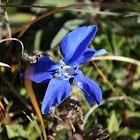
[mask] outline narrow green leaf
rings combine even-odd
[[[17,13],[9,16],[9,21],[11,26],[14,26],[26,23],[32,20],[33,14],[21,13]]]
[[[123,133],[123,136],[128,136],[132,138],[133,139],[137,140],[140,136],[140,130],[132,129],[127,129],[128,130]]]
[[[109,120],[108,125],[108,129],[109,133],[112,133],[118,131],[119,125],[115,112],[113,112]]]
[[[46,6],[50,7],[48,6],[61,7],[69,5],[76,4],[76,0],[59,0],[61,1],[57,0],[36,0],[34,3],[34,5]]]
[[[48,7],[64,7],[64,6],[76,4],[76,0],[36,0],[33,4],[33,5],[42,6],[46,6],[46,8],[39,8],[41,9],[37,8],[34,7],[30,9],[34,12],[38,12],[38,9],[39,9],[40,12],[44,12],[48,10],[47,6]]]
[[[114,35],[110,27],[107,27],[106,30],[107,40],[111,50],[114,55],[116,52],[115,53],[116,49],[116,44]]]
[[[40,30],[36,33],[35,38],[35,44],[34,45],[36,50],[40,50],[41,39],[43,31],[41,30]]]
[[[121,129],[116,133],[116,137],[123,135],[123,133],[127,131],[127,129],[129,128],[125,127]]]
[[[81,19],[73,19],[75,20],[70,20],[65,23],[64,25],[58,32],[54,38],[51,43],[51,48],[53,49],[57,47],[58,47],[58,46],[63,38],[71,31],[76,29],[81,25],[85,23],[85,20]]]
[[[140,118],[140,112],[128,111],[127,112],[128,117],[135,117]]]

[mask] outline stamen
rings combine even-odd
[[[64,65],[62,68],[62,75],[66,77],[72,77],[74,75],[75,71],[73,67],[72,66]]]

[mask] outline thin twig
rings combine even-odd
[[[69,123],[74,133],[76,131],[75,128],[70,119],[69,118]]]
[[[140,66],[140,61],[130,58],[121,56],[100,56],[96,57],[93,57],[91,60],[91,61],[96,60],[113,60],[126,62],[134,64]]]
[[[30,26],[31,25],[29,25],[25,27],[20,33],[17,38],[21,38],[26,31],[27,31]],[[33,16],[32,19],[33,20],[37,17],[35,16]]]
[[[92,106],[92,107],[87,113],[84,118],[85,123],[86,122],[88,118],[95,109],[104,104],[110,101],[119,100],[129,100],[138,105],[140,105],[140,101],[137,100],[132,98],[133,97],[128,96],[124,95],[126,96],[119,96],[111,97],[101,102],[101,104],[99,106],[96,104]],[[82,128],[82,131],[84,129],[85,125],[84,123],[81,128]]]
[[[6,23],[7,30],[8,32],[9,38],[12,38],[10,25],[9,22],[8,15],[6,11],[5,12],[5,16],[4,16]]]
[[[0,40],[0,43],[10,40],[18,41],[21,45],[22,49],[20,58],[18,66],[19,68],[21,63],[21,58],[24,50],[24,46],[22,42],[23,41],[18,40],[20,39],[14,38],[6,38],[8,39],[4,39]]]
[[[98,67],[94,61],[92,61],[92,65],[93,64],[100,75],[109,86],[113,92],[117,95],[118,95],[117,91],[116,90],[111,83],[105,76],[102,72]]]
[[[26,31],[27,31],[30,26],[29,24],[28,26],[23,29],[17,37],[17,38],[21,38]],[[32,19],[32,20],[36,19],[36,15],[39,14],[40,10],[38,9],[36,13],[37,14],[33,16]]]
[[[63,122],[63,120],[55,114],[55,108],[52,106],[50,109],[52,113],[53,116],[60,121]]]
[[[51,11],[44,14],[29,22],[19,27],[13,31],[12,30],[12,35],[13,35],[19,32],[28,26],[29,26],[38,21],[46,17],[55,13],[63,10],[71,7],[84,6],[86,5],[84,4],[85,5],[81,4],[73,4],[75,5],[70,5],[62,7],[56,9]]]
[[[104,15],[116,16],[120,16],[122,14],[120,13],[113,12],[105,11],[96,11],[83,9],[78,9],[68,8],[70,9],[65,9],[67,10],[76,12],[89,13],[95,14]]]
[[[135,11],[137,7],[133,5],[123,2],[116,3],[112,2],[99,2],[100,6],[104,9],[116,9],[120,8],[118,9],[122,8],[126,8],[135,9]],[[7,4],[6,7],[10,7],[23,8],[30,8],[34,7],[35,8],[54,8],[55,9],[60,7],[49,6],[45,6],[31,5],[22,5],[24,4],[20,5],[16,5],[12,4],[13,5]],[[89,4],[87,4],[80,2],[81,5],[89,6],[90,4],[90,6],[93,5],[94,9],[96,7],[96,3],[98,2],[93,2]],[[1,4],[0,7],[5,7],[5,5],[3,4]]]
[[[8,64],[0,62],[0,66],[9,67],[10,69],[10,66]]]
[[[39,129],[37,128],[35,124],[32,120],[26,113],[25,111],[21,111],[23,112],[23,115],[24,113],[27,118],[33,125],[40,135],[41,135],[41,133]]]
[[[18,40],[20,39],[14,38],[6,38],[8,39],[4,39],[0,40],[0,43],[10,40],[14,40],[19,42],[20,43],[22,47],[22,51],[21,53],[22,55],[24,50],[24,46],[22,42],[23,41]]]

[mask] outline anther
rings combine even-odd
[[[72,66],[64,65],[62,68],[62,75],[64,75],[66,77],[72,77],[74,75],[75,71],[73,67]]]

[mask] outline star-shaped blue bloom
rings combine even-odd
[[[93,56],[97,56],[102,55],[107,53],[106,49],[101,49],[97,51],[90,49],[92,48],[87,48],[93,39],[95,35],[97,30],[97,26],[96,25],[92,25],[87,27],[85,26],[81,27],[71,32],[63,38],[63,39],[60,44],[60,50],[63,57],[62,62],[57,64],[52,61],[49,57],[45,57],[45,56],[39,59],[38,62],[32,65],[27,69],[26,69],[25,73],[21,74],[24,78],[30,79],[35,82],[38,83],[42,83],[50,81],[46,91],[45,96],[43,100],[41,110],[43,114],[49,114],[51,111],[51,107],[55,107],[57,106],[63,101],[70,96],[71,91],[71,87],[69,81],[70,78],[74,78],[73,83],[75,86],[80,88],[83,92],[87,101],[91,106],[95,101],[98,105],[101,103],[102,97],[102,92],[99,86],[93,81],[87,77],[83,75],[81,71],[79,69],[78,71],[78,66],[87,63]],[[59,78],[53,78],[54,73],[59,73]]]

